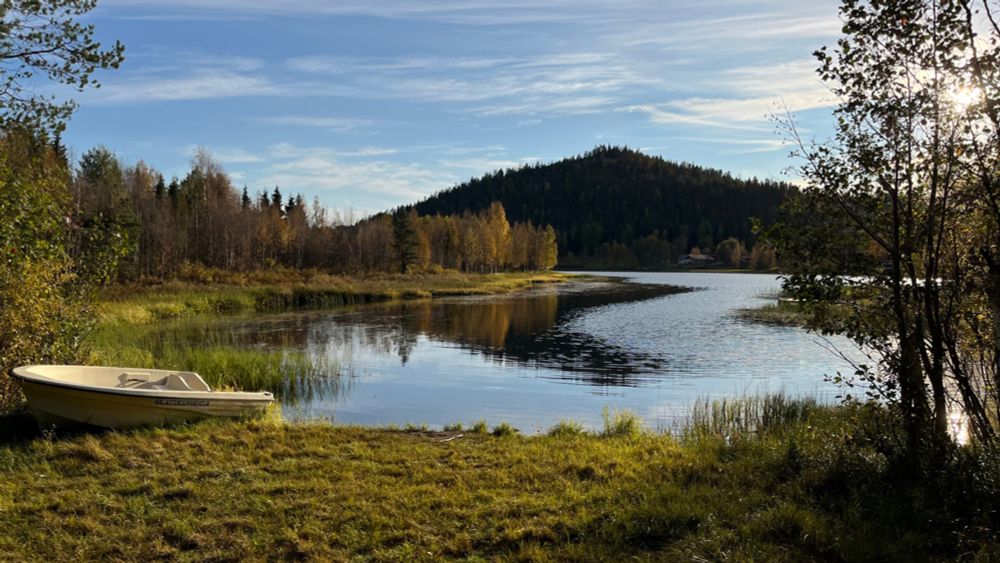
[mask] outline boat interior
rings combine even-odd
[[[87,366],[63,366],[46,365],[42,366],[28,366],[14,370],[21,375],[43,380],[95,387],[165,391],[183,391],[208,392],[212,390],[197,373],[165,370]]]
[[[122,388],[179,391],[211,391],[209,387],[198,374],[191,372],[173,372],[164,376],[160,374],[151,374],[147,372],[137,372],[125,371],[119,377],[119,384],[115,387]]]

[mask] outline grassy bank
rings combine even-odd
[[[789,326],[808,327],[809,319],[807,315],[797,303],[791,302],[779,302],[756,308],[742,309],[736,312],[737,318],[749,322],[781,326]]]
[[[341,375],[341,367],[325,356],[312,355],[296,350],[273,350],[243,347],[229,342],[209,339],[201,342],[196,348],[189,343],[166,339],[152,327],[103,326],[87,339],[83,363],[91,365],[118,366],[198,372],[212,388],[253,391],[265,390],[274,393],[276,397],[308,397],[313,390],[328,386]]]
[[[947,470],[929,478],[930,487],[911,486],[901,478],[893,428],[884,412],[866,407],[829,407],[777,399],[700,406],[691,426],[679,437],[642,433],[628,416],[608,416],[606,432],[587,434],[571,423],[559,425],[550,435],[526,438],[504,429],[431,432],[257,422],[208,423],[181,428],[69,436],[31,436],[18,419],[5,420],[0,459],[0,560],[116,559],[247,560],[602,560],[741,561],[993,559],[997,556],[998,458],[988,452],[953,451]]]
[[[790,301],[780,301],[755,308],[738,310],[736,314],[737,318],[749,322],[781,326],[792,326],[805,328],[825,327],[842,333],[842,327],[851,314],[850,306],[845,304],[838,304],[826,305],[821,309],[815,308],[811,310],[796,302]]]
[[[245,346],[233,339],[230,329],[208,330],[210,324],[220,316],[321,308],[401,299],[506,293],[527,288],[535,284],[561,282],[570,276],[556,273],[508,273],[483,275],[448,272],[419,275],[377,275],[360,278],[335,276],[307,270],[287,270],[238,274],[200,269],[179,281],[149,285],[116,286],[106,289],[96,307],[100,321],[96,329],[84,342],[82,361],[87,364],[172,369],[199,372],[213,388],[271,391],[280,397],[306,397],[314,390],[329,389],[341,372],[341,368],[330,360],[296,351],[278,351]],[[177,339],[160,329],[163,322],[189,323],[175,326],[173,330],[198,330],[197,337]],[[190,342],[200,342],[196,348]]]
[[[392,300],[452,296],[500,294],[527,288],[535,284],[565,281],[570,276],[552,272],[473,274],[449,271],[431,274],[409,274],[405,275],[375,274],[362,277],[338,276],[312,271],[272,274],[259,273],[255,275],[218,274],[150,285],[117,286],[106,289],[96,307],[100,322],[104,324],[141,325],[159,320],[206,315],[283,311],[297,309],[314,309]]]

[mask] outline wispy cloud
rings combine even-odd
[[[630,47],[644,47],[657,46],[688,51],[712,46],[739,43],[742,48],[772,48],[776,42],[794,40],[819,40],[837,36],[842,25],[835,8],[817,11],[816,6],[821,4],[803,3],[797,6],[782,6],[780,10],[762,11],[722,17],[712,16],[687,18],[682,21],[652,22],[642,22],[634,29],[624,31],[620,38],[623,45]]]
[[[326,0],[174,0],[167,7],[157,0],[106,0],[103,5],[142,8],[156,14],[179,14],[194,10],[208,17],[218,17],[218,13],[265,14],[271,16],[368,16],[382,18],[445,22],[469,25],[507,25],[546,22],[569,22],[576,21],[603,22],[623,18],[623,12],[632,12],[659,5],[651,0],[623,0],[613,3],[597,0],[482,0],[413,2],[406,0],[340,0],[333,2]]]
[[[184,148],[184,153],[189,156],[199,149],[207,150],[212,157],[230,168],[230,176],[235,180],[248,183],[252,190],[267,190],[276,185],[286,192],[319,195],[323,200],[342,208],[351,208],[364,212],[384,210],[406,202],[414,202],[468,178],[499,169],[516,168],[541,161],[537,156],[510,157],[504,146],[466,147],[442,145],[421,145],[410,147],[377,147],[365,146],[348,149],[337,149],[280,142],[257,151],[236,147],[219,146],[199,147],[191,145]],[[405,153],[419,158],[399,157]]]
[[[332,131],[344,132],[370,128],[377,124],[375,120],[359,118],[343,117],[317,116],[296,115],[267,116],[259,119],[262,123],[272,125],[298,127],[307,127],[324,129]]]
[[[323,90],[332,95],[370,99],[399,99],[412,102],[453,104],[453,111],[470,113],[483,116],[552,114],[565,115],[588,113],[608,108],[623,99],[630,90],[662,85],[661,77],[641,72],[625,59],[608,53],[582,52],[497,58],[491,57],[364,59],[315,55],[288,60],[288,67],[320,78],[336,78],[336,85]]]
[[[279,143],[268,148],[269,161],[259,172],[259,183],[265,186],[277,185],[298,191],[325,194],[327,200],[347,199],[348,206],[357,207],[360,202],[394,202],[384,207],[392,207],[402,201],[415,201],[447,186],[455,181],[455,177],[438,169],[415,163],[407,163],[378,159],[358,159],[350,157],[367,156],[382,156],[395,153],[395,149],[385,152],[368,150],[363,148],[356,151],[338,151],[320,147],[303,147],[287,143]]]
[[[287,88],[279,85],[264,73],[266,62],[261,58],[186,50],[172,51],[157,47],[141,49],[129,55],[130,65],[126,65],[124,72],[108,76],[99,90],[87,92],[88,100],[101,103],[200,100],[254,96],[273,96],[287,93]]]
[[[755,131],[764,131],[773,113],[797,112],[832,106],[836,101],[814,72],[814,64],[807,60],[781,64],[743,67],[724,71],[700,86],[705,90],[719,92],[719,97],[692,97],[651,104],[637,104],[622,108],[627,111],[646,113],[652,122],[663,125],[682,124],[716,128]]]
[[[169,101],[276,95],[285,93],[284,89],[264,77],[247,75],[231,72],[222,73],[199,73],[192,76],[154,79],[138,79],[106,82],[103,88],[91,95],[91,100],[103,102]]]

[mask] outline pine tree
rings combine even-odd
[[[165,183],[164,178],[162,174],[158,174],[158,178],[154,190],[154,194],[157,201],[161,201],[166,194],[167,189]]]
[[[414,263],[417,257],[418,245],[418,241],[414,221],[415,212],[411,213],[401,207],[393,214],[392,221],[394,241],[399,262],[401,273],[406,273],[410,265]]]
[[[280,213],[283,210],[282,201],[282,195],[280,191],[278,186],[275,187],[271,195],[271,205],[275,208],[279,210]]]
[[[167,194],[173,206],[177,207],[180,190],[180,185],[177,178],[173,177],[171,182],[168,187]]]

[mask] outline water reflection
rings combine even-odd
[[[669,426],[694,400],[717,396],[783,390],[792,394],[833,395],[823,376],[849,367],[845,361],[823,350],[814,337],[796,328],[740,324],[732,311],[765,303],[761,298],[777,291],[775,276],[708,274],[634,274],[634,282],[554,285],[511,296],[454,298],[350,307],[333,311],[247,317],[191,326],[164,326],[162,338],[193,344],[222,341],[231,346],[299,352],[341,367],[347,374],[288,401],[285,411],[295,418],[322,418],[362,424],[447,423],[485,419],[492,423],[508,421],[526,431],[543,430],[560,419],[572,418],[596,427],[603,407],[632,409],[654,426]]]
[[[401,333],[411,336],[411,345],[417,335],[426,335],[433,340],[446,343],[480,354],[496,364],[556,370],[555,376],[596,385],[639,385],[642,375],[666,369],[668,361],[665,355],[632,350],[614,344],[601,337],[569,328],[568,321],[589,309],[659,298],[683,291],[670,286],[637,284],[618,286],[594,284],[569,291],[552,290],[548,292],[510,298],[471,299],[403,304],[389,315],[399,319]],[[405,348],[398,354],[405,365],[409,350]]]
[[[285,315],[255,319],[232,326],[202,327],[205,331],[230,333],[244,346],[272,348],[295,348],[319,356],[335,358],[344,365],[351,365],[358,355],[397,356],[402,367],[407,365],[421,337],[443,345],[473,352],[500,366],[510,365],[557,370],[560,377],[596,385],[640,385],[644,376],[667,369],[668,359],[662,354],[631,350],[607,341],[601,337],[569,328],[568,322],[588,309],[654,299],[690,290],[665,285],[589,283],[568,287],[553,287],[514,296],[461,298],[391,303],[355,307],[341,312]]]

